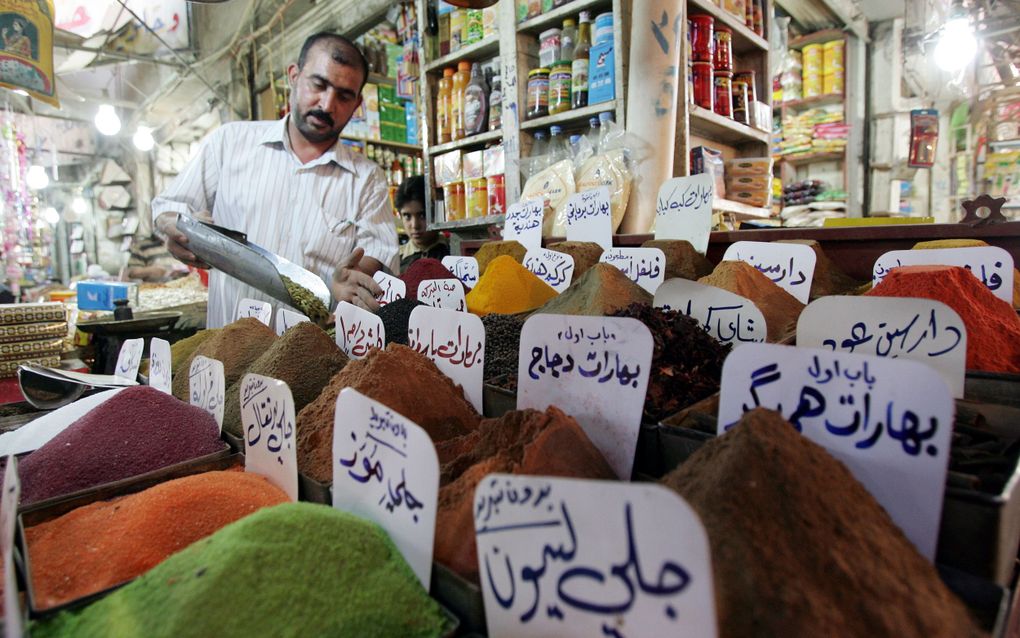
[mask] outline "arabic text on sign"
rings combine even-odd
[[[247,445],[251,447],[257,446],[265,435],[265,448],[272,454],[277,455],[277,461],[282,465],[284,460],[279,455],[284,448],[291,449],[294,435],[294,424],[288,417],[283,401],[270,395],[268,384],[253,375],[243,384],[241,397],[242,409],[250,408],[254,414],[254,421],[247,426],[245,434]]]

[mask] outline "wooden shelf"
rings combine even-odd
[[[484,217],[470,218],[458,220],[439,222],[430,225],[428,230],[461,230],[469,228],[482,227],[493,225],[504,224],[505,215],[491,215]]]
[[[827,29],[797,37],[790,40],[787,48],[800,50],[805,46],[813,44],[820,44],[835,40],[844,40],[847,36],[842,30],[836,29]]]
[[[719,115],[713,112],[695,105],[689,105],[690,113],[690,128],[692,134],[732,145],[739,145],[753,142],[758,143],[769,144],[770,134]]]
[[[779,105],[785,109],[803,109],[836,104],[842,105],[845,101],[845,95],[841,94],[829,94],[797,100],[785,101]]]
[[[755,207],[725,199],[719,198],[714,198],[712,207],[714,211],[719,211],[733,214],[740,218],[767,218],[771,217],[771,211],[766,208]]]
[[[688,0],[688,15],[702,13],[710,15],[718,22],[732,29],[733,34],[732,43],[732,48],[735,53],[744,53],[750,51],[755,52],[768,53],[769,45],[766,39],[756,34],[744,25],[744,21],[713,3],[712,0]]]
[[[523,121],[520,126],[522,130],[528,130],[548,127],[554,125],[570,124],[576,122],[586,122],[591,117],[607,111],[613,112],[615,120],[617,100],[613,100],[556,114]]]
[[[844,150],[839,152],[814,152],[810,153],[789,155],[780,157],[780,161],[796,166],[827,161],[843,161],[846,159]]]
[[[572,18],[576,19],[579,12],[585,10],[591,11],[592,24],[598,12],[608,12],[612,10],[612,0],[575,0],[567,4],[520,23],[516,26],[518,32],[536,35],[549,28],[562,26],[563,18]]]
[[[428,148],[429,155],[433,155],[472,146],[480,145],[495,141],[502,139],[502,130],[496,130],[483,133],[458,140],[438,145],[433,145]]]
[[[345,135],[341,135],[341,139],[352,141],[406,150],[422,153],[422,146],[390,141],[369,139]]]
[[[396,79],[388,77],[378,73],[370,72],[366,81],[368,83],[379,84],[383,84],[395,87],[397,83]]]
[[[428,72],[442,71],[444,67],[455,66],[458,61],[465,60],[475,61],[489,59],[499,54],[499,40],[498,35],[493,35],[474,43],[426,64],[425,69]]]

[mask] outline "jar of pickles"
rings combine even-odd
[[[548,114],[555,114],[571,110],[571,89],[572,71],[571,62],[566,59],[555,62],[550,71],[549,83]]]
[[[531,70],[528,74],[527,97],[527,107],[526,116],[529,118],[541,117],[549,114],[549,99],[550,69],[543,67]],[[568,90],[568,103],[569,101],[569,88]]]

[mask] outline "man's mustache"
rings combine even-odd
[[[332,117],[327,113],[321,110],[313,110],[306,113],[306,118],[313,116],[327,123],[330,127],[334,126],[334,121]]]

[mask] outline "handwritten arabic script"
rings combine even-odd
[[[900,250],[887,252],[877,259],[873,267],[873,284],[877,286],[893,268],[910,265],[946,265],[962,267],[968,270],[999,298],[1012,304],[1013,292],[1014,261],[1010,253],[999,247],[983,246],[978,247],[908,250]]]
[[[655,292],[654,305],[667,310],[676,310],[697,320],[708,333],[721,342],[736,345],[766,341],[767,329],[764,316],[753,302],[731,292],[684,279],[675,278],[663,283]]]
[[[189,372],[189,392],[190,404],[202,409],[214,416],[218,425],[222,428],[224,405],[224,374],[222,362],[199,355],[192,360]]]
[[[477,284],[479,276],[479,268],[477,259],[475,257],[459,256],[447,256],[442,259],[442,264],[453,274],[467,286],[472,288]]]
[[[140,338],[125,340],[118,354],[118,358],[115,367],[115,376],[132,381],[136,379],[142,356],[144,349],[144,339]]]
[[[236,315],[236,319],[249,318],[255,318],[267,326],[269,326],[272,313],[272,305],[267,302],[246,298],[239,300]]]
[[[490,636],[587,635],[626,636],[675,634],[681,622],[686,635],[715,636],[715,617],[707,537],[697,516],[677,495],[659,486],[615,484],[601,482],[494,474],[483,478],[475,492],[474,515],[481,581]],[[669,533],[684,538],[684,544],[664,540]]]
[[[809,246],[790,243],[737,241],[726,250],[723,259],[729,261],[742,261],[754,267],[803,303],[808,304],[817,256]]]
[[[375,314],[346,302],[339,302],[336,313],[336,343],[350,357],[356,359],[364,358],[371,348],[384,348],[385,342],[385,336],[384,327],[380,318]]]
[[[421,306],[413,310],[408,321],[408,346],[431,359],[444,374],[463,388],[467,397],[478,411],[482,410],[482,391],[485,349],[485,330],[480,318],[472,314],[444,309]]]
[[[565,206],[565,214],[567,225],[567,241],[588,241],[598,243],[605,251],[612,247],[612,217],[609,189],[605,186],[572,194],[568,199]]]
[[[700,253],[704,254],[707,249],[712,223],[712,209],[715,187],[713,178],[705,173],[686,177],[676,177],[665,181],[659,189],[656,205],[655,239],[678,240],[686,240]]]
[[[398,278],[378,270],[373,277],[382,290],[382,294],[377,297],[380,306],[391,303],[406,296],[406,285],[404,281]]]
[[[541,236],[544,217],[544,202],[541,198],[516,203],[507,208],[503,236],[504,240],[517,240],[528,249],[537,248],[541,245]]]
[[[286,492],[292,500],[297,501],[297,476],[294,403],[290,390],[284,382],[260,375],[248,373],[244,375],[240,391],[241,413],[245,447],[245,471],[261,474]]]
[[[532,248],[527,251],[523,263],[524,267],[544,281],[558,292],[562,293],[571,283],[575,264],[572,256],[565,253],[541,248]]]
[[[150,343],[149,385],[154,388],[166,393],[171,393],[171,352],[169,342],[163,339],[153,338]]]
[[[466,311],[466,299],[463,286],[458,279],[431,279],[421,281],[418,290],[418,300],[425,305],[459,311]]]
[[[662,250],[657,248],[611,248],[603,252],[600,258],[601,262],[608,263],[616,267],[630,279],[649,292],[654,294],[665,278],[665,256]]]

